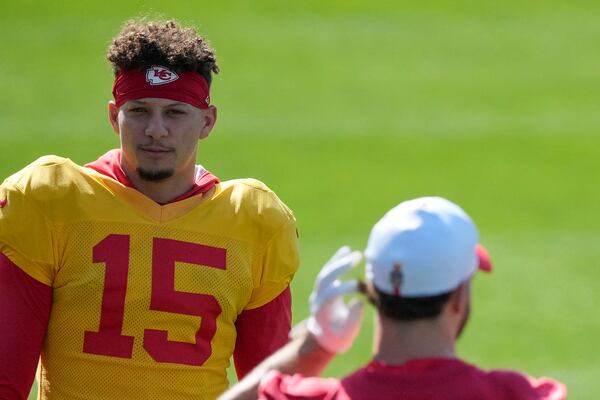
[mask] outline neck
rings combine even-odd
[[[195,180],[195,167],[160,181],[150,181],[141,178],[136,170],[131,171],[123,164],[122,169],[136,190],[137,190],[157,203],[162,204],[166,204],[187,192],[193,187]]]
[[[455,358],[455,341],[451,333],[453,331],[446,321],[441,318],[429,319],[407,322],[391,320],[378,314],[377,329],[375,337],[375,349],[374,360],[398,365],[413,359],[428,358]]]

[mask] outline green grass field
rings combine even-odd
[[[198,161],[224,179],[251,176],[265,181],[296,213],[301,234],[302,266],[293,284],[295,321],[307,317],[307,299],[317,270],[337,247],[346,244],[363,249],[371,226],[385,211],[404,199],[433,194],[445,196],[462,205],[478,223],[483,241],[494,259],[495,273],[475,278],[472,320],[458,347],[459,355],[484,367],[518,368],[535,375],[551,376],[567,383],[571,399],[594,399],[600,391],[600,365],[595,338],[600,337],[599,301],[600,217],[598,175],[600,168],[600,65],[600,2],[505,1],[500,3],[474,0],[411,2],[332,0],[289,2],[272,1],[164,2],[151,0],[122,2],[13,2],[3,5],[0,15],[0,33],[4,39],[0,67],[0,113],[1,177],[7,176],[43,154],[54,153],[85,163],[119,144],[106,121],[106,103],[110,98],[112,78],[103,53],[125,18],[146,14],[173,17],[198,26],[217,49],[222,71],[213,84],[212,99],[219,108],[219,121],[213,135],[201,144]],[[339,377],[370,358],[372,315],[368,315],[360,337],[351,351],[337,359],[325,373]]]

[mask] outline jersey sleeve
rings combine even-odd
[[[234,353],[234,361],[238,380],[240,380],[265,358],[273,353],[286,343],[291,326],[291,294],[288,286],[283,292],[270,302],[258,308],[242,312],[238,317],[236,324],[237,338]],[[268,327],[270,335],[257,335],[264,327]]]
[[[257,308],[269,302],[281,293],[285,288],[289,286],[294,275],[298,268],[299,260],[298,239],[295,218],[290,213],[283,225],[279,228],[265,245],[261,261],[260,268],[255,273],[255,286],[253,290],[252,295],[245,309],[247,310]]]
[[[48,323],[52,301],[52,289],[29,276],[0,252],[0,399],[26,399],[32,384]]]
[[[0,251],[27,274],[45,285],[51,285],[53,280],[55,260],[53,248],[53,239],[49,223],[41,210],[41,206],[38,201],[26,193],[28,188],[23,186],[19,181],[15,181],[8,178],[0,187],[0,238]]]
[[[339,380],[332,378],[304,377],[298,374],[292,375],[285,375],[277,371],[270,371],[262,380],[259,386],[258,395],[260,400],[290,399],[297,400],[348,400],[349,398],[344,391]]]

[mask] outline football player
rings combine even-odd
[[[107,57],[114,72],[113,100],[108,105],[109,122],[120,139],[120,147],[83,166],[58,156],[45,156],[6,179],[0,187],[0,399],[26,399],[39,361],[39,394],[41,399],[212,399],[228,387],[226,371],[232,355],[240,378],[266,356],[286,342],[291,320],[290,282],[298,266],[297,230],[293,213],[265,184],[253,179],[222,181],[196,162],[198,142],[209,135],[217,120],[217,109],[210,101],[211,78],[218,70],[215,52],[193,28],[181,27],[176,21],[128,21],[109,47]]]

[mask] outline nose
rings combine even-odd
[[[168,135],[169,132],[164,119],[160,113],[153,113],[147,121],[147,124],[144,133],[148,136],[157,139]]]

